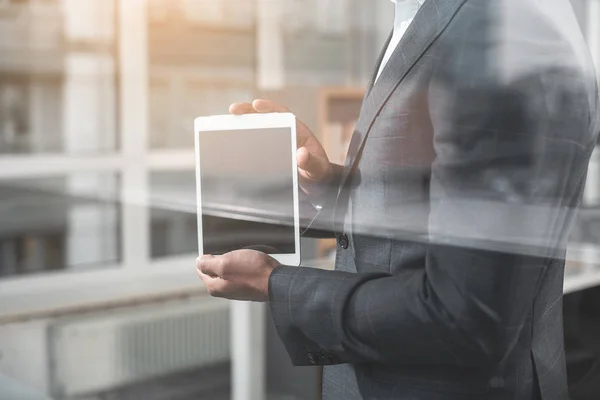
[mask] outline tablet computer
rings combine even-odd
[[[200,117],[195,120],[196,175],[199,253],[217,255],[240,249],[250,248],[266,252],[282,264],[296,266],[300,265],[300,240],[298,180],[296,158],[296,120],[294,115],[289,113],[270,113],[268,114],[224,115]]]

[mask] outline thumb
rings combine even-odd
[[[208,276],[215,278],[221,276],[221,270],[222,266],[221,259],[210,255],[204,255],[197,258],[196,263],[197,270]]]
[[[311,154],[306,147],[302,147],[297,150],[297,163],[298,167],[304,171],[309,179],[313,179],[317,180],[322,178],[326,174],[327,166],[325,165],[326,161],[322,159]]]

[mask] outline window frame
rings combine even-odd
[[[149,145],[149,104],[148,100],[149,78],[147,3],[134,0],[115,0],[117,51],[115,57],[116,61],[117,127],[119,137],[117,149],[108,153],[88,154],[0,154],[0,180],[41,178],[79,172],[109,173],[118,175],[117,189],[121,218],[121,230],[119,240],[121,248],[121,263],[101,264],[91,269],[82,271],[60,271],[20,276],[12,276],[0,278],[0,293],[7,296],[26,295],[39,291],[48,292],[63,292],[69,288],[103,285],[135,279],[141,271],[149,275],[172,274],[189,274],[193,268],[194,254],[152,260],[150,249],[150,213],[148,209],[149,177],[151,171],[194,170],[194,149],[151,149]]]

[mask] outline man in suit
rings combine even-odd
[[[331,165],[320,143],[305,125],[298,123],[298,163],[302,186],[318,210],[313,232],[332,232],[339,240],[334,271],[282,266],[264,253],[244,249],[217,257],[208,255],[198,258],[197,270],[212,295],[240,300],[269,301],[276,328],[294,365],[323,365],[323,396],[327,399],[567,399],[567,391],[561,314],[564,262],[568,233],[583,190],[589,157],[599,128],[597,83],[590,58],[568,0],[398,0],[395,28],[381,55],[365,98],[344,166]],[[231,105],[232,114],[287,111],[283,107],[264,100]]]

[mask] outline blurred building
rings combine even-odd
[[[231,383],[228,366],[231,358],[228,303],[208,298],[193,272],[197,244],[192,120],[197,116],[225,113],[230,103],[265,96],[286,104],[311,127],[319,127],[319,92],[325,87],[364,89],[393,19],[393,5],[385,0],[268,0],[197,0],[0,0],[0,373],[58,399],[84,398],[149,399],[228,398]],[[267,387],[273,398],[312,398],[310,375],[294,372],[291,385],[285,386],[287,368],[282,351],[274,341],[267,357]],[[600,180],[596,163],[589,178],[588,204],[592,214],[583,222],[595,220]],[[575,233],[577,243],[589,245],[593,259],[598,231],[594,223],[587,223]],[[585,31],[592,31],[589,1],[573,1]],[[306,243],[307,259],[316,254],[314,244]]]
[[[83,155],[114,153],[117,149],[117,113],[115,43],[115,7],[109,2],[56,1],[5,1],[0,4],[0,157],[28,164],[27,174],[10,179],[11,173],[19,173],[19,163],[6,165],[0,187],[3,220],[0,245],[1,275],[10,275],[82,267],[119,260],[117,206],[84,200],[69,201],[64,193],[91,192],[110,194],[117,190],[116,174],[96,171],[82,172],[77,169],[49,175],[44,162],[49,155],[57,162],[74,154]]]
[[[225,112],[230,103],[268,93],[292,100],[288,104],[315,125],[318,117],[314,105],[320,87],[327,85],[364,85],[386,33],[376,29],[382,19],[389,25],[389,4],[386,12],[359,1],[281,1],[278,26],[273,27],[258,1],[216,0],[149,0],[145,2],[126,0],[0,0],[0,257],[0,350],[0,373],[57,398],[71,398],[111,392],[117,399],[143,396],[135,384],[153,378],[156,398],[220,398],[230,391],[227,304],[206,298],[192,273],[197,243],[196,232],[192,122],[196,116]],[[276,32],[277,44],[261,43],[260,31],[266,27]],[[278,71],[264,71],[265,56],[281,59]],[[94,366],[76,357],[91,347]],[[280,75],[284,81],[262,84],[260,76]],[[203,379],[182,372],[201,368]],[[277,365],[281,357],[270,353],[269,359]]]

